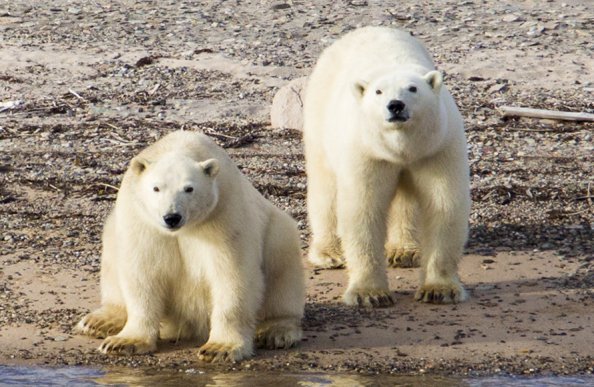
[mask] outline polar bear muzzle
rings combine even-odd
[[[387,106],[387,109],[390,114],[388,121],[391,122],[403,122],[407,121],[410,117],[407,108],[406,110],[406,105],[403,101],[394,99],[396,100],[390,100]]]

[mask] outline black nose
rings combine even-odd
[[[401,112],[402,112],[405,107],[405,103],[399,100],[392,100],[388,103],[387,107],[388,111],[393,114],[397,114]]]
[[[172,214],[168,214],[163,217],[163,218],[165,222],[170,228],[174,228],[179,225],[180,221],[181,221],[182,217],[180,214],[174,213]]]

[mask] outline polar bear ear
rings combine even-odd
[[[209,159],[207,160],[199,163],[199,164],[203,169],[205,174],[210,177],[214,177],[218,174],[219,170],[219,162],[215,159]]]
[[[429,71],[424,77],[425,81],[429,84],[434,91],[434,92],[438,92],[439,91],[441,87],[443,82],[443,78],[440,72],[438,71]]]
[[[368,85],[368,82],[363,80],[359,80],[354,83],[354,84],[352,88],[354,95],[358,98],[356,99],[361,99],[363,96]]]
[[[131,163],[131,167],[132,171],[138,175],[139,175],[147,169],[150,164],[151,163],[147,160],[141,157],[136,157],[132,159]]]

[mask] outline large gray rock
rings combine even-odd
[[[307,81],[307,77],[301,77],[293,80],[279,90],[274,97],[271,109],[271,125],[275,128],[286,128],[302,130],[303,126],[303,100]]]

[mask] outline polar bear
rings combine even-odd
[[[98,349],[104,353],[144,353],[156,350],[157,338],[174,339],[196,337],[207,342],[199,348],[198,357],[205,361],[237,361],[252,355],[254,345],[267,348],[287,348],[298,342],[302,336],[301,321],[304,309],[305,291],[298,230],[292,218],[275,207],[260,194],[239,171],[225,152],[205,135],[193,132],[177,131],[166,136],[133,158],[124,176],[115,205],[105,224],[101,268],[101,307],[84,317],[77,326],[78,332],[105,339]]]
[[[468,158],[462,118],[451,95],[443,85],[442,76],[435,68],[429,54],[420,42],[407,33],[384,27],[365,27],[349,33],[337,41],[322,53],[309,79],[304,102],[304,136],[308,190],[307,194],[309,218],[313,236],[309,253],[309,260],[320,267],[338,267],[346,263],[350,281],[343,299],[348,305],[388,306],[393,304],[386,273],[386,252],[391,266],[410,265],[420,254],[421,268],[421,285],[414,296],[418,301],[438,303],[456,303],[466,299],[466,293],[457,275],[457,268],[467,236],[470,203]]]

